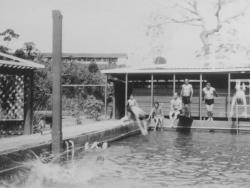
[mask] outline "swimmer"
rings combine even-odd
[[[174,127],[174,123],[175,121],[178,117],[181,112],[182,107],[182,103],[180,97],[179,99],[178,94],[176,91],[173,96],[173,98],[170,103],[170,108],[169,117],[171,121],[171,127]]]
[[[214,87],[211,87],[211,85],[209,82],[205,85],[207,86],[203,88],[202,97],[203,101],[204,99],[205,101],[207,111],[208,121],[213,121],[213,114],[214,100],[214,96],[218,97],[217,96],[217,95],[216,91]]]
[[[162,128],[163,127],[163,123],[164,115],[160,106],[159,102],[156,102],[155,101],[154,106],[151,111],[149,116],[148,120],[153,119],[154,121],[155,126],[154,128],[155,132],[157,128],[158,127]]]
[[[236,87],[235,85],[236,92],[232,99],[230,115],[230,117],[232,117],[234,113],[234,109],[235,105],[242,105],[242,103],[244,107],[244,111],[242,115],[242,116],[247,117],[247,106],[246,97],[245,93],[246,87],[244,83],[243,82],[242,86],[240,81],[236,81]]]
[[[108,144],[107,142],[95,142],[91,145],[90,149],[107,149],[109,145]]]
[[[185,112],[186,115],[187,113],[189,117],[190,115],[191,105],[193,94],[193,88],[191,84],[189,84],[189,80],[186,78],[183,85],[182,86],[181,94],[183,106],[185,110],[186,109],[189,111]]]
[[[145,120],[145,116],[146,116],[144,111],[140,108],[139,108],[137,103],[133,96],[134,95],[130,95],[130,97],[128,101],[128,111],[131,112],[131,113],[134,117],[137,122],[138,125],[140,129],[142,134],[145,135],[147,135],[148,134],[147,127]]]

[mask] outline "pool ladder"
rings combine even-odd
[[[236,130],[238,135],[239,133],[240,127],[240,125],[239,116],[240,118],[239,113],[239,107],[246,107],[244,106],[249,107],[250,107],[250,105],[238,105],[237,103],[236,108]],[[246,114],[246,117],[243,118],[249,118],[250,116],[250,114]]]
[[[66,159],[68,160],[72,160],[73,161],[75,154],[75,145],[73,140],[69,140],[67,141],[66,139],[65,143],[66,147]]]

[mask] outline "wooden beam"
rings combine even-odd
[[[151,108],[153,106],[154,100],[154,76],[155,75],[151,74]]]
[[[107,118],[107,90],[108,78],[106,74],[105,81],[105,87],[104,91],[105,89],[104,93],[104,97],[105,99],[104,101],[105,105],[104,103],[105,109],[105,118]]]
[[[173,96],[176,91],[176,76],[177,75],[173,74]]]
[[[199,115],[201,121],[202,119],[202,81],[203,77],[202,79],[202,74],[200,74],[200,79],[199,94]]]
[[[30,71],[24,75],[24,133],[25,135],[29,135],[32,134],[33,115],[33,89],[32,91],[33,85],[33,71]]]
[[[53,23],[53,45],[52,62],[53,78],[52,101],[53,99],[52,106],[52,111],[53,109],[52,118],[52,152],[53,154],[60,153],[62,150],[62,111],[61,90],[61,72],[62,50],[62,16],[59,10],[54,10],[52,11]]]
[[[103,84],[64,84],[61,86],[66,87],[104,87],[107,85]]]
[[[125,115],[127,115],[127,108],[128,94],[128,75],[126,72],[125,77]]]
[[[228,89],[227,104],[227,113],[228,121],[230,121],[229,112],[230,114],[230,108],[231,94],[231,73],[228,73]]]

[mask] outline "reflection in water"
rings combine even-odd
[[[234,135],[223,133],[209,133],[195,132],[187,134],[172,132],[154,132],[145,137],[141,136],[131,137],[112,144],[111,147],[104,151],[88,152],[83,152],[76,156],[74,163],[70,162],[63,165],[55,164],[44,164],[37,162],[31,162],[33,167],[26,177],[24,181],[12,183],[13,187],[61,187],[77,187],[107,187],[111,188],[144,187],[148,188],[155,187],[249,187],[250,179],[250,135]]]

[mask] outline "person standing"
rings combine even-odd
[[[204,100],[205,98],[205,103],[207,111],[208,121],[213,121],[213,111],[214,103],[214,99],[215,95],[217,98],[217,94],[216,91],[214,87],[211,87],[211,83],[208,82],[206,85],[207,86],[203,88],[202,99]]]
[[[179,98],[177,93],[175,91],[173,98],[170,102],[170,107],[169,118],[171,121],[171,127],[175,126],[174,125],[174,122],[178,117],[181,112],[182,107],[182,103],[180,98]]]
[[[193,88],[191,84],[189,84],[189,80],[186,78],[183,85],[182,86],[181,93],[182,101],[185,113],[185,116],[189,116],[190,118],[191,104],[191,103],[193,95]]]

